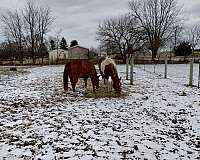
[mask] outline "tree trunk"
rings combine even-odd
[[[123,49],[119,43],[118,45],[120,54],[122,57],[124,65],[126,62],[126,56],[124,54]]]
[[[44,56],[42,54],[42,66],[44,63]]]
[[[123,59],[123,64],[126,64],[126,59],[127,57],[126,52],[126,48],[124,44],[123,49],[122,57]]]
[[[123,64],[126,64],[126,56],[122,54],[121,57],[122,55]]]
[[[22,43],[20,39],[20,45],[19,43],[18,51],[20,55],[19,58],[20,56],[20,65],[23,65],[23,61],[24,55],[22,47]]]
[[[35,64],[35,57],[34,48],[32,46],[31,51],[31,56],[33,63],[34,66]]]
[[[158,52],[158,48],[154,48],[150,51],[152,51],[152,59],[153,61],[156,57]]]
[[[34,53],[32,53],[32,55],[33,65],[35,65],[35,60]]]
[[[23,65],[23,51],[20,51],[19,55],[20,53],[20,65]]]
[[[34,66],[35,64],[35,46],[34,42],[33,31],[31,34],[31,52],[33,63]]]

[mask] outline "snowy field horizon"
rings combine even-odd
[[[115,98],[87,98],[83,96],[85,89],[80,83],[77,86],[78,97],[74,97],[69,94],[64,94],[62,77],[63,75],[64,65],[52,66],[34,67],[21,70],[14,72],[4,72],[0,73],[0,159],[24,159],[38,159],[45,160],[58,159],[81,160],[100,159],[107,159],[111,160],[118,159],[144,159],[149,160],[164,159],[168,160],[175,159],[200,159],[200,90],[196,86],[188,87],[189,77],[189,64],[184,64],[168,65],[168,78],[164,80],[164,65],[160,64],[156,66],[154,73],[154,65],[136,65],[134,68],[134,84],[131,86],[129,80],[125,80],[126,65],[117,65],[118,72],[122,79],[124,92],[128,92],[128,96]],[[198,65],[194,63],[194,79],[193,84],[197,86],[198,76]]]

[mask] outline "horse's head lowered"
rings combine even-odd
[[[100,66],[100,73],[101,73],[103,78],[108,80],[109,77],[113,78],[112,79],[113,87],[116,93],[120,93],[122,89],[121,86],[121,78],[118,77],[118,75],[116,65],[113,59],[106,57],[101,63],[99,66]]]
[[[121,78],[119,78],[117,74],[116,75],[112,77],[113,85],[113,87],[116,93],[119,94],[120,94],[122,89],[121,86],[122,85],[121,82]]]

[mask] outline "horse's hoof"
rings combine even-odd
[[[73,92],[73,96],[76,97],[79,95],[75,92]]]
[[[67,94],[67,92],[69,91],[65,90],[64,89],[63,94]]]

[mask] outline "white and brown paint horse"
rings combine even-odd
[[[99,65],[99,69],[103,79],[104,79],[104,84],[106,79],[107,81],[107,85],[108,83],[109,77],[111,77],[112,81],[111,83],[116,93],[121,93],[121,78],[119,78],[117,70],[116,65],[113,59],[106,57]]]

